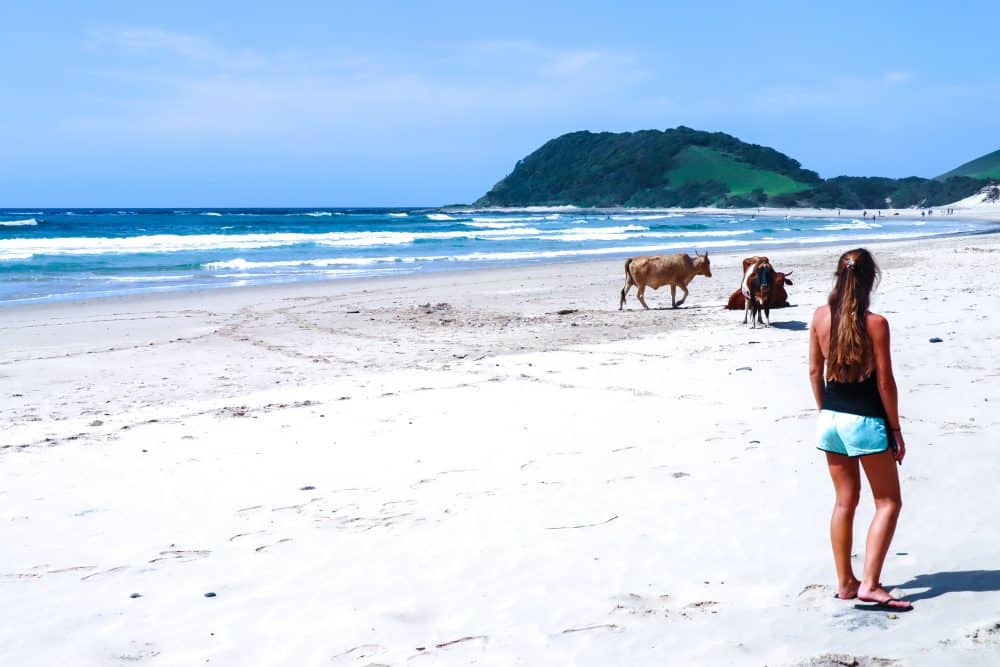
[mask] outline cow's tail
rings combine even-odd
[[[630,265],[632,261],[632,258],[626,259],[624,264],[625,276],[625,284],[620,293],[620,299],[619,310],[622,310],[626,300],[627,291],[635,284],[630,271]]]

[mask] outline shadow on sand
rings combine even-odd
[[[804,331],[808,329],[808,325],[805,321],[791,320],[793,321],[777,322],[771,322],[771,327],[784,330],[799,331]]]
[[[1000,591],[1000,570],[968,570],[970,571],[941,572],[919,575],[910,580],[895,586],[902,589],[921,588],[929,589],[918,593],[905,595],[905,600],[913,602],[930,599],[954,592],[993,592]]]
[[[664,306],[651,306],[648,311],[660,311],[683,310],[713,309],[713,306],[703,305],[682,305],[675,308],[669,305]],[[621,312],[643,312],[647,310],[640,307],[642,306],[632,307],[626,306]]]

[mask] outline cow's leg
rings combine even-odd
[[[679,305],[676,300],[676,285],[670,284],[671,294],[671,298],[672,308],[676,308]]]
[[[637,292],[636,296],[642,305],[644,309],[649,309],[649,308],[644,299],[645,286],[644,284],[638,286]]]
[[[750,315],[752,307],[749,299],[745,297],[745,306],[744,311],[745,311],[743,324],[746,326],[748,323],[748,316]]]
[[[766,327],[770,327],[769,312],[770,308],[768,307],[763,308],[765,316],[766,322]]]
[[[682,306],[688,296],[689,292],[685,284],[681,283],[679,286],[681,290],[683,290],[684,294],[680,301],[676,303],[676,307]]]
[[[621,291],[620,297],[620,301],[619,310],[622,310],[625,303],[627,294],[631,287],[635,284],[630,274],[627,274],[626,281],[625,285]]]

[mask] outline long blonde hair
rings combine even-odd
[[[835,283],[828,300],[831,316],[831,330],[826,379],[838,382],[856,382],[864,379],[873,363],[873,348],[866,329],[866,316],[869,308],[871,292],[880,279],[880,271],[871,254],[863,247],[843,253],[838,262]]]

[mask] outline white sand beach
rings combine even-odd
[[[624,274],[619,260],[24,306],[0,311],[0,665],[602,665],[1000,665],[1000,523],[996,519],[1000,415],[1000,296],[995,288],[1000,236],[986,235],[870,246],[885,273],[872,307],[889,317],[908,455],[901,469],[904,508],[884,572],[884,584],[915,603],[911,614],[866,613],[833,598],[835,578],[827,531],[833,493],[823,456],[813,446],[815,411],[807,376],[807,322],[827,293],[840,247],[769,251],[777,269],[792,271],[791,307],[771,312],[772,328],[746,330],[740,313],[721,308],[739,281],[740,255],[711,255],[713,278],[696,278],[684,308],[670,310],[668,289],[646,294],[654,310],[642,312],[633,294],[624,313],[616,309]],[[859,565],[872,504],[865,485],[855,528]]]

